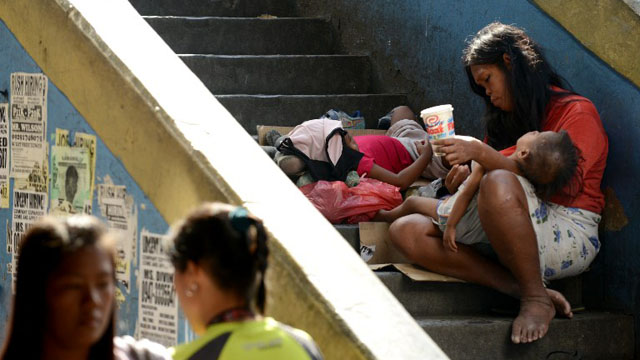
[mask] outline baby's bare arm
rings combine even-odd
[[[465,187],[461,190],[453,206],[447,222],[447,227],[451,226],[455,227],[458,223],[465,212],[474,195],[478,191],[480,183],[485,172],[483,167],[479,164],[474,162],[472,165],[472,171],[470,176],[466,183]]]

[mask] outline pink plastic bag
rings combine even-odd
[[[339,224],[344,222],[352,224],[371,220],[380,209],[388,210],[394,208],[402,203],[402,198],[398,187],[371,178],[363,178],[357,186],[350,188],[343,182],[339,181],[330,182],[326,181],[319,181],[299,188],[321,213],[333,224]]]

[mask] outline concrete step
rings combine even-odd
[[[306,55],[329,54],[333,53],[334,45],[334,37],[328,19],[320,18],[282,18],[272,19],[250,18],[196,17],[146,16],[146,20],[174,51],[179,54],[253,55]]]
[[[516,315],[519,308],[519,302],[515,299],[489,288],[471,283],[414,281],[398,271],[380,270],[375,272],[379,278],[404,306],[413,317],[430,316],[497,314],[503,314]],[[574,309],[582,307],[582,277],[579,276],[556,281],[549,284],[549,288],[555,289],[563,293]]]
[[[633,328],[633,317],[629,315],[615,314],[603,312],[587,312],[576,314],[573,319],[553,319],[546,337],[531,344],[514,344],[510,342],[511,326],[514,317],[484,316],[421,317],[416,319],[418,323],[451,359],[559,359],[631,359],[634,355]]]
[[[518,302],[514,299],[490,288],[468,283],[462,283],[414,281],[400,272],[387,269],[375,271],[378,277],[414,317],[442,315],[463,315],[494,314],[498,312],[506,312],[516,314],[519,306]],[[563,293],[574,309],[583,307],[583,281],[582,276],[569,278],[550,282],[549,287]],[[349,244],[359,253],[359,225],[344,225],[334,225]]]
[[[334,226],[347,242],[359,253],[360,249],[359,234],[359,226],[350,224],[339,224]]]
[[[349,113],[359,109],[365,118],[367,128],[376,128],[377,120],[396,106],[406,104],[406,96],[395,94],[344,94],[340,95],[221,95],[216,97],[250,134],[257,134],[256,125],[296,126],[306,120],[319,118],[330,109],[339,109]]]
[[[141,15],[185,16],[214,16],[237,17],[253,17],[267,14],[282,17],[295,15],[291,1],[283,0],[130,0],[130,2]]]
[[[393,271],[375,271],[378,277],[408,311],[414,317],[428,316],[467,315],[490,314],[492,308],[513,310],[517,308],[518,302],[512,298],[491,289],[474,284],[464,283],[438,282],[427,282],[413,281],[402,273]]]
[[[370,92],[371,82],[371,68],[368,57],[364,56],[340,55],[272,55],[256,56],[242,55],[238,56],[222,55],[181,55],[181,58],[215,95],[230,94],[304,95],[313,94],[360,94]]]

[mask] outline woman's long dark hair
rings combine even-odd
[[[13,309],[6,339],[2,360],[27,359],[41,359],[43,355],[43,346],[45,334],[45,324],[47,317],[47,303],[46,290],[50,275],[60,266],[66,256],[87,246],[101,246],[109,253],[114,271],[113,277],[115,282],[115,269],[113,265],[113,248],[107,236],[107,231],[100,221],[93,217],[83,215],[70,217],[65,219],[48,217],[42,219],[32,226],[21,241],[17,271],[16,291],[13,301]],[[89,358],[93,360],[114,360],[113,340],[115,329],[115,302],[111,313],[111,320],[104,334],[90,349]]]
[[[268,253],[267,240],[267,235],[261,221],[248,213],[244,208],[233,208],[228,205],[219,203],[207,203],[197,208],[173,230],[168,239],[167,251],[176,270],[182,272],[187,268],[187,263],[191,261],[204,267],[217,285],[224,289],[233,291],[247,300],[247,306],[255,305],[258,312],[263,313],[264,309],[266,292],[264,282],[264,274],[266,270]]]
[[[570,91],[554,91],[549,86],[555,86],[565,89],[569,86],[551,67],[544,56],[540,47],[521,29],[517,27],[494,22],[481,29],[469,43],[463,53],[463,62],[472,90],[484,99],[486,106],[484,118],[487,129],[487,136],[488,144],[494,148],[500,150],[514,145],[519,137],[530,131],[540,130],[544,119],[547,105],[553,96],[565,96],[574,93]],[[483,87],[476,84],[471,72],[471,65],[485,65],[494,64],[499,66],[505,72],[514,107],[512,112],[504,112],[492,104]],[[510,59],[510,70],[506,65],[503,57],[505,53]]]

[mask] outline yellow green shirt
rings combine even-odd
[[[322,355],[309,335],[305,332],[280,323],[271,318],[260,318],[262,319],[234,322],[226,322],[214,324],[209,327],[204,335],[190,343],[180,345],[172,349],[173,360],[234,360],[238,359],[247,360],[257,359],[264,360],[288,359],[293,360],[313,360],[322,359]]]

